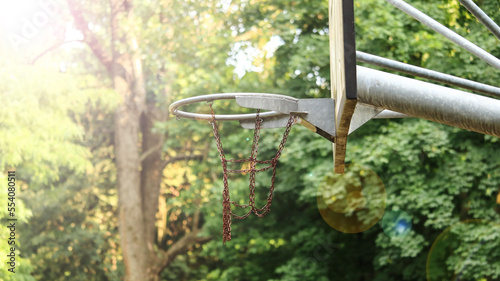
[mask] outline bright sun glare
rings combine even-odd
[[[27,0],[20,0],[16,1],[6,0],[2,0],[0,3],[0,23],[3,29],[7,31],[12,31],[18,29],[22,23],[24,18],[30,20],[32,15],[36,10],[40,8],[37,1]]]
[[[54,21],[63,7],[61,0],[19,0],[15,1],[7,0],[0,0],[0,34],[2,35],[0,41],[2,51],[13,52],[27,56],[33,53],[38,53],[52,43],[50,36]]]

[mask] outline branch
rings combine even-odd
[[[203,244],[209,242],[213,237],[198,237],[197,234],[201,231],[197,230],[186,234],[179,240],[172,245],[160,258],[160,268],[163,269],[179,255],[182,254],[188,250],[191,245],[198,243]]]
[[[189,160],[196,160],[200,161],[204,159],[205,157],[204,155],[200,154],[195,154],[193,155],[183,155],[169,158],[169,159],[164,161],[163,163],[162,170],[168,165],[174,163],[178,161]]]
[[[88,26],[88,22],[84,19],[81,6],[74,0],[67,0],[68,5],[71,13],[75,21],[76,28],[85,36],[83,40],[90,48],[94,54],[98,59],[106,68],[109,72],[111,69],[111,60],[108,55],[107,56],[101,45],[93,33]]]
[[[193,231],[196,232],[199,230],[198,225],[199,225],[200,213],[200,209],[198,208],[197,207],[193,216]]]
[[[164,143],[158,143],[156,146],[152,147],[140,155],[139,162],[141,162],[147,158],[150,155],[159,149],[162,148],[163,144]]]
[[[64,44],[68,43],[77,42],[85,42],[82,40],[69,40],[71,41],[66,41],[61,43],[57,43],[51,47],[47,49],[34,58],[30,64],[30,65],[34,65],[36,61],[46,54],[47,53],[55,49],[56,49]]]
[[[167,267],[169,263],[173,261],[177,256],[184,253],[194,244],[198,243],[203,244],[208,242],[212,240],[212,237],[199,237],[197,236],[201,231],[198,226],[200,218],[201,213],[199,208],[197,208],[194,213],[193,218],[193,224],[191,232],[185,234],[181,239],[176,242],[166,251],[161,251],[157,257],[156,262],[160,269],[160,272]]]

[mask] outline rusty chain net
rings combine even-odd
[[[223,244],[231,240],[231,223],[232,217],[239,219],[246,219],[252,212],[259,217],[263,217],[269,212],[272,203],[276,173],[276,167],[288,137],[292,124],[294,123],[295,117],[291,115],[287,123],[283,137],[274,157],[270,160],[257,160],[259,137],[260,139],[260,128],[263,120],[260,117],[260,110],[257,111],[256,116],[255,127],[252,147],[250,157],[245,159],[226,159],[222,145],[216,120],[214,111],[212,107],[213,102],[208,102],[211,111],[213,131],[223,170],[223,183],[224,187],[223,192]],[[249,194],[249,204],[239,204],[234,201],[230,201],[228,182],[228,173],[241,173],[243,174],[250,173]],[[268,194],[267,203],[261,208],[255,207],[255,177],[256,173],[268,170],[272,168],[272,175],[270,189]],[[250,162],[250,169],[233,170],[227,169],[227,162],[232,163],[241,163]],[[232,204],[243,209],[250,207],[250,209],[245,215],[239,216],[232,212],[231,205]],[[263,168],[256,170],[256,164],[271,164]]]

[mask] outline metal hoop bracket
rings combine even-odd
[[[298,99],[283,95],[260,93],[224,93],[199,96],[188,98],[175,102],[170,105],[169,110],[172,114],[178,117],[200,120],[212,120],[212,115],[187,112],[179,110],[179,107],[194,103],[203,102],[211,102],[216,100],[235,99],[238,104],[243,107],[266,110],[271,110],[268,112],[261,112],[259,116],[265,121],[260,128],[275,128],[286,127],[290,114],[296,117],[294,122],[302,125],[332,142],[335,142],[335,131],[334,100],[329,98],[325,99]],[[256,114],[235,114],[231,115],[215,115],[215,119],[219,121],[239,121],[241,126],[248,129],[253,129],[256,116]]]

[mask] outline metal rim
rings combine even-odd
[[[265,93],[218,93],[216,94],[212,94],[186,98],[172,103],[169,108],[170,113],[178,118],[185,118],[199,120],[212,120],[212,115],[208,114],[202,114],[183,111],[177,109],[181,106],[201,102],[211,102],[217,100],[236,99],[237,96],[274,97],[294,101],[298,101],[298,99],[289,96]],[[255,112],[250,114],[241,114],[219,115],[215,115],[215,119],[219,121],[236,121],[253,120],[257,117]],[[288,115],[275,111],[261,112],[259,116],[263,119],[279,116]]]

